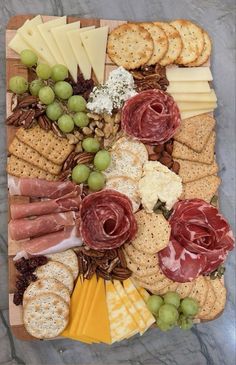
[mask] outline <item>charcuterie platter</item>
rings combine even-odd
[[[22,339],[39,339],[68,338],[87,343],[115,343],[136,335],[143,335],[152,325],[166,332],[176,326],[186,330],[202,321],[215,320],[224,310],[227,294],[223,276],[228,252],[234,248],[234,236],[225,217],[219,212],[217,192],[220,184],[215,149],[216,136],[214,110],[217,106],[217,98],[212,85],[213,77],[210,66],[212,43],[207,31],[189,20],[142,22],[84,19],[65,16],[61,17],[20,15],[10,19],[6,33],[8,159],[7,163],[9,202],[9,306],[10,324],[15,335]]]

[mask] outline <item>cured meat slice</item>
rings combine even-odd
[[[154,145],[158,144],[162,144],[169,140],[173,136],[180,124],[181,120],[180,113],[177,105],[172,97],[163,91],[154,89],[156,90],[146,90],[132,97],[126,101],[122,110],[121,121],[121,127],[127,134],[145,143]]]
[[[112,249],[120,246],[124,243],[133,239],[137,231],[137,224],[132,209],[132,204],[129,198],[125,196],[125,195],[113,190],[107,190],[91,194],[84,198],[81,204],[80,215],[81,220],[80,229],[81,236],[85,244],[92,248],[100,250],[101,249]]]
[[[218,209],[206,202],[200,199],[181,200],[175,204],[172,215],[169,220],[171,227],[171,239],[169,245],[163,250],[159,252],[160,266],[164,273],[171,279],[177,281],[191,281],[195,277],[201,274],[209,274],[218,268],[218,266],[224,262],[229,251],[233,249],[234,245],[234,240],[233,233],[224,217],[219,213]]]
[[[10,209],[12,219],[17,219],[24,218],[32,216],[39,216],[52,213],[57,213],[71,211],[78,211],[81,201],[81,197],[79,196],[75,198],[64,198],[64,197],[52,200],[39,201],[30,203],[22,203],[24,204],[15,203],[11,204]]]
[[[80,186],[77,185],[68,180],[63,182],[59,181],[50,181],[34,178],[16,178],[12,176],[8,176],[8,186],[10,195],[21,195],[33,197],[54,199],[62,197],[66,198],[67,197],[76,197],[80,192]]]
[[[14,260],[17,260],[23,257],[27,258],[31,256],[38,255],[44,255],[61,252],[71,248],[77,247],[82,245],[82,241],[78,233],[78,229],[75,225],[74,227],[67,227],[63,230],[38,237],[29,240],[22,243],[22,250],[15,256]]]
[[[11,220],[9,223],[9,234],[13,240],[21,240],[54,232],[62,230],[65,226],[75,226],[75,212],[66,212],[64,213],[57,213],[44,215],[33,219],[24,219]]]

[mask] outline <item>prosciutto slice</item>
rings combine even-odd
[[[175,133],[181,122],[180,112],[177,105],[172,97],[163,91],[159,90],[146,90],[132,97],[126,101],[122,110],[121,121],[121,127],[128,135],[138,139],[144,143],[151,144],[151,145],[162,144],[169,140]]]
[[[66,198],[67,197],[76,197],[80,193],[81,187],[67,180],[62,182],[58,181],[50,181],[34,178],[17,178],[9,175],[8,180],[9,195],[20,195],[32,197],[56,199],[62,197]]]
[[[167,247],[158,253],[159,261],[161,269],[170,279],[181,282],[193,281],[199,274],[209,274],[218,268],[218,266],[224,262],[229,251],[233,249],[234,245],[234,240],[233,233],[224,217],[219,213],[218,209],[206,202],[200,199],[191,199],[177,202],[173,208],[173,212],[169,220],[171,227],[171,238]]]
[[[39,216],[48,214],[53,213],[57,213],[71,211],[78,211],[81,201],[81,197],[79,196],[74,198],[64,198],[64,197],[52,200],[38,201],[37,202],[18,204],[20,203],[14,203],[10,205],[11,218],[15,220],[15,219],[26,218],[32,216]]]
[[[75,212],[66,212],[64,213],[57,213],[44,215],[33,219],[24,219],[11,220],[9,223],[9,234],[13,240],[21,240],[54,232],[62,230],[65,226],[75,226]]]

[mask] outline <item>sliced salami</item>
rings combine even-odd
[[[158,144],[162,144],[169,140],[175,133],[180,124],[181,120],[179,109],[173,98],[167,93],[163,91],[154,89],[156,90],[146,90],[132,97],[126,101],[122,110],[121,123],[122,129],[129,135],[145,143],[154,145]]]

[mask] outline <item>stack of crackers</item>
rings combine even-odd
[[[9,151],[11,155],[8,160],[7,167],[7,172],[11,175],[19,177],[24,177],[45,179],[51,181],[58,179],[64,162],[75,146],[70,144],[66,138],[59,138],[51,131],[46,131],[38,125],[36,125],[29,129],[19,128],[12,142],[9,147]]]
[[[221,179],[217,176],[218,166],[215,159],[214,149],[215,149],[216,134],[214,130],[215,126],[215,120],[209,113],[182,120],[179,131],[175,134],[173,148],[172,156],[180,165],[179,175],[182,179],[183,183],[183,193],[182,198],[187,199],[198,198],[210,202],[213,197],[216,193],[220,184]]]

